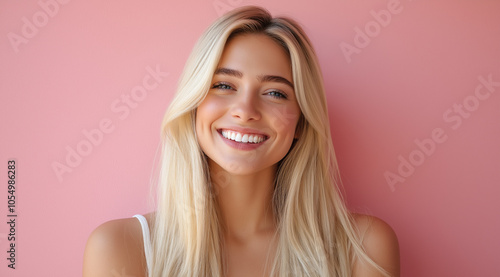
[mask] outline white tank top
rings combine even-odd
[[[150,272],[152,261],[151,262],[152,256],[152,248],[151,244],[149,228],[148,223],[145,217],[141,215],[138,214],[133,216],[138,219],[141,225],[142,229],[143,239],[144,245],[144,249],[148,272]]]

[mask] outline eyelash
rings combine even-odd
[[[220,89],[224,90],[225,89],[232,89],[231,85],[226,83],[217,83],[213,85],[212,88],[213,89]],[[228,87],[226,88],[222,88],[223,86]]]
[[[287,99],[287,98],[286,94],[279,91],[272,91],[268,93],[271,97],[279,99]]]
[[[282,92],[277,90],[274,90],[267,93],[267,94],[274,98],[279,99],[287,99],[287,95],[286,94]],[[221,89],[219,90],[233,89],[230,84],[224,83],[217,83],[212,86],[212,89]]]

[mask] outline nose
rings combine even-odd
[[[249,90],[245,91],[240,91],[240,92],[235,99],[230,112],[232,117],[237,118],[242,121],[261,120],[261,114],[259,110],[258,103],[258,94]]]

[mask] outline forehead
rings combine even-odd
[[[278,75],[287,78],[292,79],[292,73],[290,59],[288,54],[283,47],[279,44],[275,40],[264,34],[239,34],[232,38],[227,42],[220,60],[218,67],[224,67],[233,69],[252,74],[263,74]]]

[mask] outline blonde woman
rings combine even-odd
[[[267,11],[257,7],[245,7],[230,12],[213,23],[197,43],[186,65],[176,94],[164,118],[162,132],[162,155],[157,194],[157,209],[155,213],[107,222],[96,229],[89,238],[84,255],[83,277],[114,276],[230,276],[399,276],[399,254],[397,238],[389,225],[374,217],[352,214],[348,211],[338,190],[338,171],[330,134],[325,94],[319,66],[310,42],[298,24],[287,18],[272,18]]]

